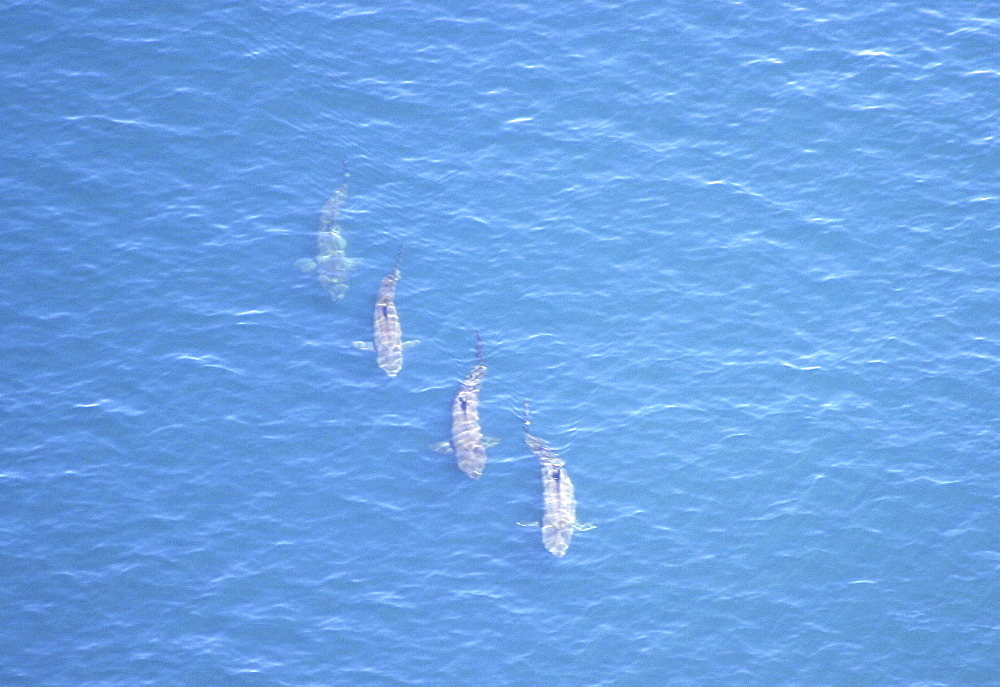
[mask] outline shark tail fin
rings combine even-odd
[[[478,328],[475,333],[476,335],[476,348],[477,358],[480,364],[485,365],[485,358],[483,348],[483,344],[481,334]]]
[[[397,257],[395,268],[395,272],[397,276],[400,274],[400,270],[403,253],[404,245],[400,244],[398,252]]]

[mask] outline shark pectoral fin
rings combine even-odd
[[[572,526],[575,531],[588,531],[596,528],[596,525],[589,523],[577,523]]]
[[[374,351],[374,344],[370,342],[364,341],[353,341],[353,346],[358,349],[368,351]]]
[[[500,443],[500,439],[495,437],[487,436],[483,436],[482,440],[482,444],[484,448],[490,448],[494,447]]]
[[[294,265],[298,268],[304,273],[307,273],[315,270],[317,266],[316,262],[314,260],[307,258],[303,258],[295,261]]]
[[[452,445],[450,441],[444,441],[438,443],[432,444],[429,448],[433,451],[444,454],[450,454],[454,453]]]
[[[516,522],[517,525],[524,527],[539,527],[541,523],[537,522],[533,522],[527,523]]]
[[[405,350],[412,348],[421,342],[418,340],[407,341],[402,343],[402,349]]]

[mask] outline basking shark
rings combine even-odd
[[[525,442],[540,461],[543,490],[544,510],[542,525],[542,537],[545,548],[555,556],[562,557],[567,551],[574,531],[592,529],[594,525],[581,525],[576,522],[576,504],[574,487],[565,468],[565,462],[551,447],[546,441],[530,433],[531,427],[528,404],[526,400],[524,421],[525,429]]]
[[[348,288],[347,283],[348,273],[356,261],[347,258],[345,254],[346,242],[341,234],[338,222],[340,211],[347,199],[349,174],[344,172],[344,184],[337,189],[323,207],[320,216],[320,225],[317,235],[317,255],[315,260],[304,258],[294,263],[304,272],[316,271],[320,283],[335,301],[343,298]]]
[[[479,424],[478,405],[481,386],[487,371],[480,332],[476,330],[476,340],[477,364],[461,384],[452,405],[452,418],[451,441],[438,443],[431,448],[443,453],[454,453],[459,469],[472,479],[478,479],[482,474],[487,458],[485,449],[496,444],[496,440],[484,438]]]
[[[374,335],[373,342],[356,341],[352,344],[357,348],[376,352],[378,365],[384,370],[389,377],[396,377],[403,365],[402,351],[417,344],[419,340],[403,341],[399,319],[394,301],[396,286],[401,274],[400,270],[403,248],[400,246],[394,271],[382,279],[378,292],[376,305],[374,311]]]

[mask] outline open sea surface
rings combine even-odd
[[[210,686],[845,687],[1000,686],[1000,4],[959,0],[788,3],[769,0],[509,2],[156,2],[2,2],[0,172],[0,428],[0,685],[14,687]],[[544,550],[538,529],[517,525],[541,519],[539,463],[523,443],[523,402],[531,399],[533,431],[557,447],[576,486],[581,531],[561,560]],[[474,331],[481,330],[489,369],[479,406],[484,432],[500,440],[475,482],[428,446],[449,438],[451,398],[475,361]],[[393,380],[351,342],[371,338],[375,290],[405,245],[397,302],[405,339],[420,339]],[[354,266],[345,298],[336,302],[295,262],[316,256],[320,210],[349,172],[349,194],[337,223]]]

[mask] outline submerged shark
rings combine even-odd
[[[389,377],[396,377],[403,365],[402,351],[418,344],[419,340],[403,341],[399,319],[394,301],[396,285],[401,275],[400,268],[403,249],[401,245],[394,271],[382,279],[378,292],[376,305],[374,311],[374,335],[373,342],[357,341],[353,343],[356,348],[376,352],[378,366],[384,370]]]
[[[555,556],[563,557],[568,549],[573,532],[592,529],[594,525],[581,525],[576,522],[576,504],[574,487],[565,468],[565,462],[551,447],[546,441],[530,433],[531,427],[528,404],[526,400],[524,421],[525,431],[525,442],[540,461],[543,490],[544,510],[542,525],[542,537],[545,548]]]
[[[349,271],[354,265],[356,261],[347,258],[345,254],[346,242],[341,234],[338,222],[340,211],[347,199],[349,174],[345,172],[343,185],[337,189],[323,207],[320,217],[320,225],[317,236],[317,256],[315,260],[304,258],[297,261],[296,265],[304,272],[316,271],[320,283],[335,301],[343,298],[348,288],[347,281]]]
[[[431,446],[434,450],[455,455],[459,469],[472,479],[478,479],[482,474],[487,458],[485,449],[496,444],[496,440],[483,437],[479,423],[478,404],[482,382],[487,372],[480,333],[476,330],[476,349],[478,362],[461,384],[452,405],[452,417],[451,440]]]

